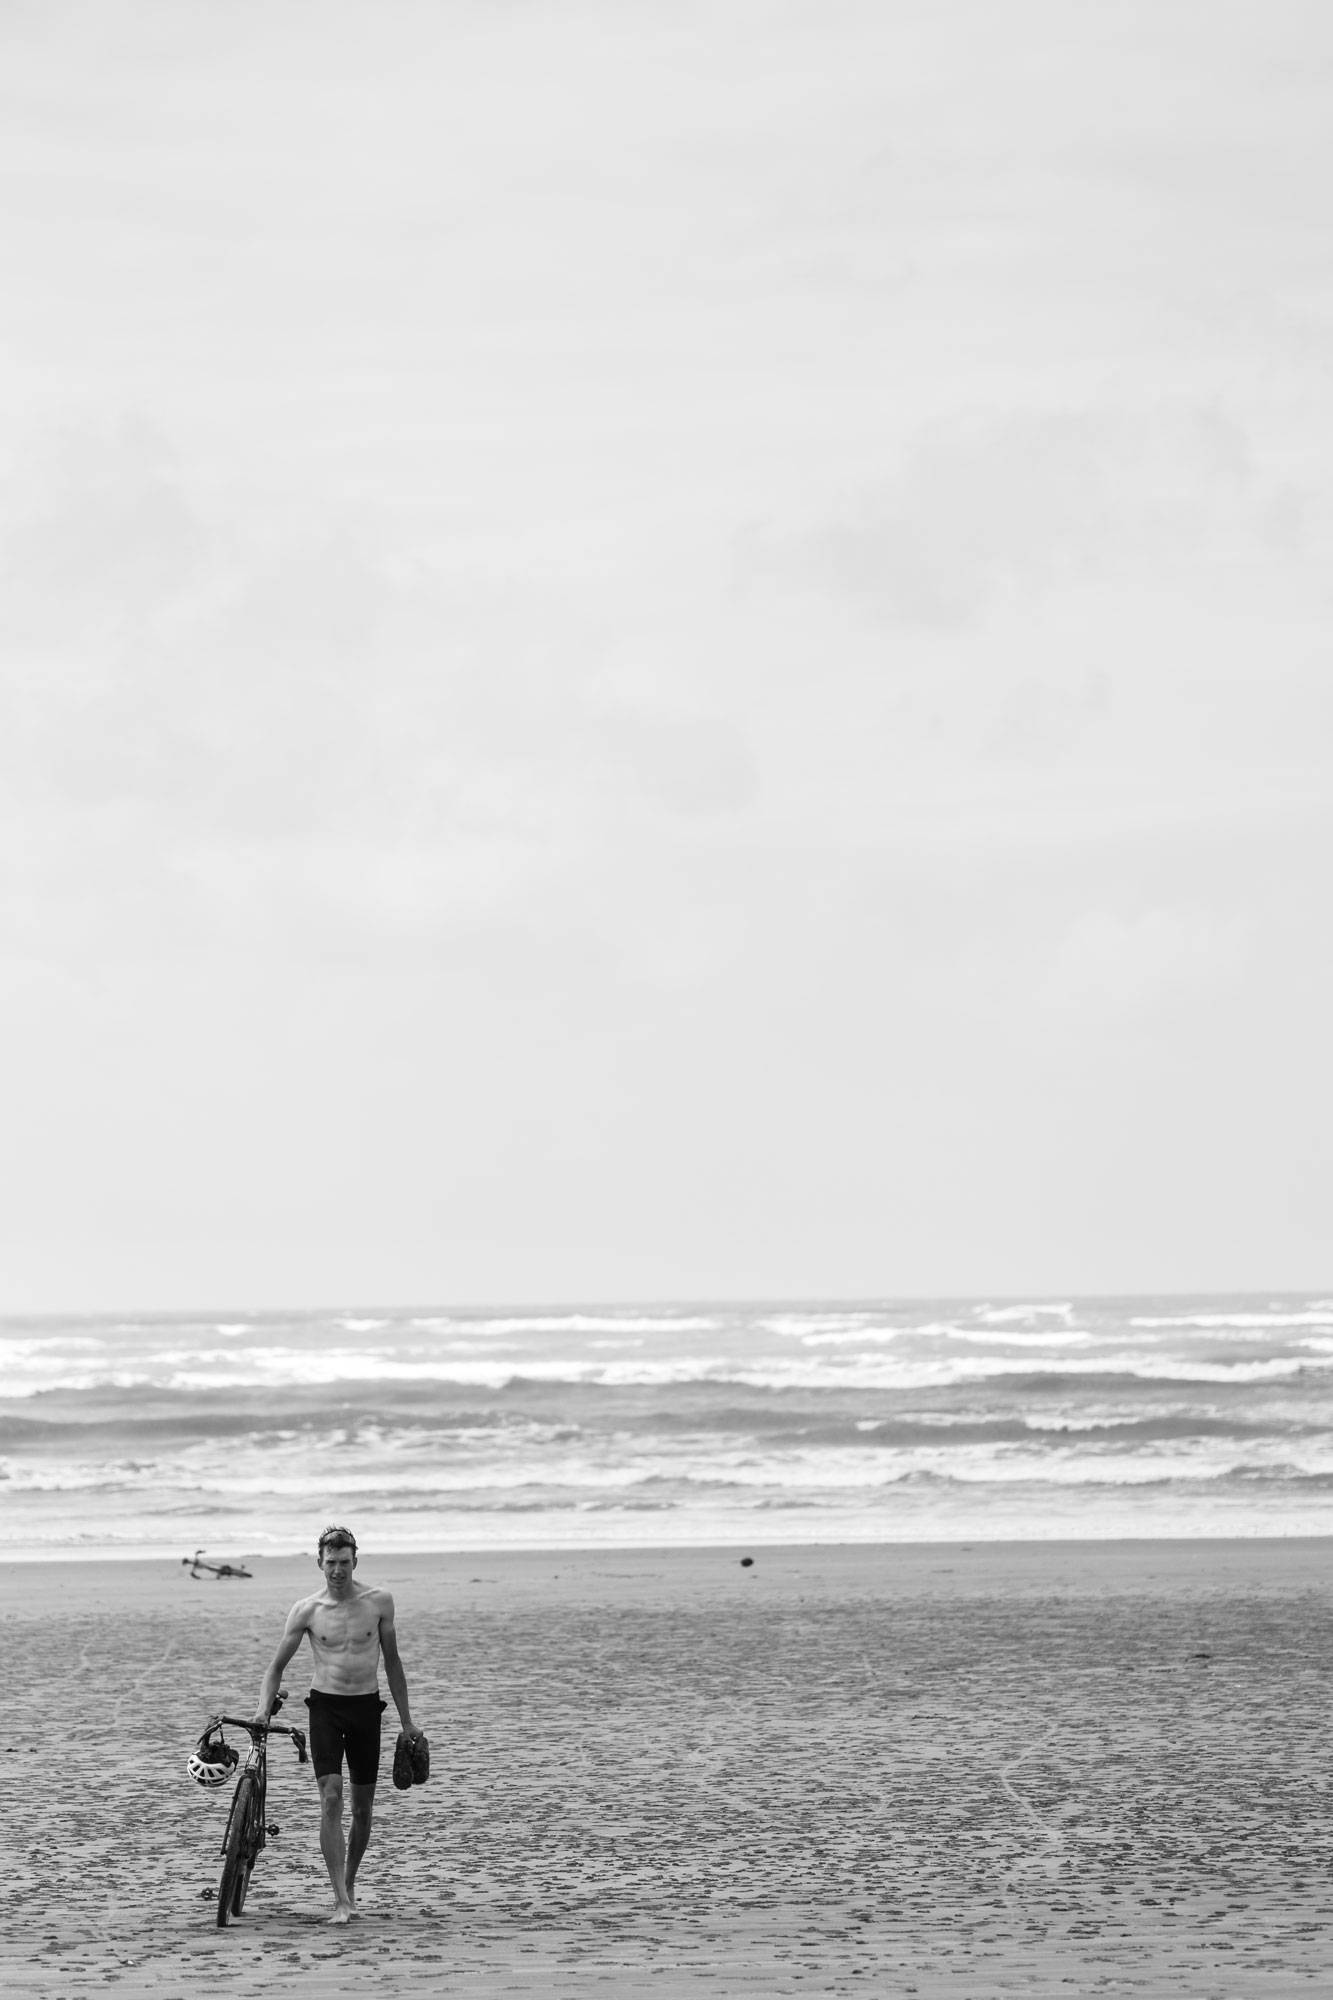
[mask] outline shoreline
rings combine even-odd
[[[479,1542],[426,1546],[362,1543],[362,1553],[376,1560],[527,1559],[705,1554],[731,1550],[758,1554],[839,1549],[863,1551],[1061,1549],[1211,1547],[1228,1544],[1282,1547],[1325,1543],[1333,1553],[1333,1531],[1310,1530],[1195,1533],[1128,1534],[1116,1531],[1099,1534],[987,1535],[974,1533],[927,1536],[846,1535],[823,1538],[771,1538],[767,1528],[750,1540],[734,1535],[674,1541],[602,1540],[579,1542]],[[0,1569],[136,1563],[189,1567],[194,1551],[181,1552],[180,1543],[151,1542],[101,1548],[33,1545],[5,1548]],[[213,1543],[199,1546],[204,1561],[265,1566],[307,1560],[307,1552],[298,1547],[262,1552],[236,1544]]]
[[[888,1604],[917,1597],[1023,1602],[1036,1593],[1070,1600],[1125,1597],[1140,1592],[1182,1602],[1197,1596],[1327,1594],[1333,1621],[1333,1536],[940,1542],[732,1544],[402,1551],[360,1548],[358,1579],[394,1590],[401,1620],[422,1600],[433,1616],[447,1616],[480,1584],[517,1603],[598,1598],[638,1606],[658,1591],[669,1601],[707,1605],[730,1593],[757,1587],[771,1604],[872,1597]],[[0,1575],[20,1625],[34,1616],[65,1617],[113,1602],[117,1593],[158,1616],[232,1620],[239,1630],[285,1614],[294,1600],[317,1586],[318,1574],[314,1551],[250,1559],[248,1577],[191,1576],[187,1558],[127,1557],[0,1561]],[[290,1672],[298,1679],[303,1655]]]

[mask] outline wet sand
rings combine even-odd
[[[0,1986],[13,1995],[365,1995],[770,1995],[861,1992],[929,1996],[1223,1995],[1238,2000],[1309,1992],[1333,1980],[1330,1543],[1290,1541],[818,1548],[697,1550],[376,1557],[367,1549],[359,1576],[393,1588],[414,1710],[432,1741],[431,1782],[400,1795],[383,1772],[358,1924],[330,1929],[313,1775],[281,1744],[271,1760],[270,1815],[282,1828],[261,1859],[241,1923],[215,1928],[218,1851],[230,1792],[201,1792],[184,1763],[209,1709],[248,1713],[289,1605],[316,1577],[312,1564],[261,1562],[252,1581],[194,1583],[176,1564],[3,1564],[7,1667],[0,1735],[0,1817],[7,1867]],[[297,1656],[287,1716],[304,1721],[305,1657]]]

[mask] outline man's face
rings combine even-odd
[[[320,1567],[328,1583],[336,1587],[350,1583],[356,1560],[354,1549],[345,1544],[326,1544],[320,1556]]]

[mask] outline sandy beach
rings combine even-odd
[[[208,1794],[187,1780],[184,1761],[210,1708],[248,1713],[287,1607],[315,1578],[311,1563],[262,1561],[252,1580],[201,1584],[165,1562],[5,1564],[8,1673],[0,1749],[7,1888],[0,1985],[19,1995],[364,1994],[788,1993],[1270,1995],[1305,1992],[1333,1977],[1327,1865],[1333,1826],[1326,1744],[1332,1612],[1327,1541],[762,1548],[746,1568],[740,1549],[363,1557],[360,1575],[393,1588],[415,1712],[433,1741],[431,1782],[400,1795],[384,1770],[358,1925],[330,1930],[312,1773],[280,1745],[271,1763],[270,1814],[282,1829],[260,1861],[243,1921],[215,1929],[217,1854],[230,1791]],[[308,1678],[300,1658],[287,1679],[297,1720]]]

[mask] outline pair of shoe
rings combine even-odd
[[[409,1737],[405,1731],[400,1731],[396,1743],[392,1771],[393,1785],[402,1791],[416,1784],[423,1784],[428,1780],[430,1767],[429,1745],[425,1734],[421,1732]]]

